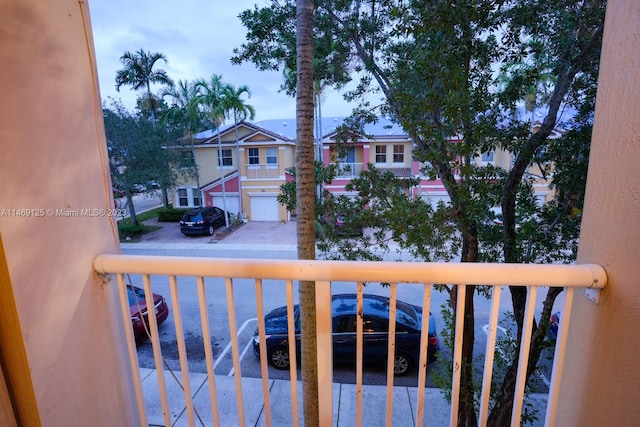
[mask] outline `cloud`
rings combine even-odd
[[[243,0],[225,1],[182,0],[178,2],[171,0],[93,0],[89,2],[96,53],[100,88],[103,101],[109,97],[120,98],[127,108],[133,110],[138,95],[128,87],[122,87],[118,93],[115,89],[115,74],[122,66],[120,59],[124,52],[141,50],[163,53],[168,58],[168,63],[160,65],[174,81],[182,80],[209,79],[212,74],[221,74],[224,82],[237,86],[247,84],[253,93],[248,103],[256,108],[256,120],[288,118],[295,118],[295,100],[279,91],[283,76],[278,72],[260,72],[251,64],[233,65],[230,60],[234,48],[239,47],[245,40],[246,31],[238,17],[241,11],[266,4],[266,1]],[[350,108],[338,93],[328,96],[323,107],[323,114],[336,116],[349,114]]]

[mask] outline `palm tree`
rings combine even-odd
[[[169,121],[170,120],[176,123],[181,123],[184,127],[184,135],[190,145],[191,151],[191,165],[193,169],[198,189],[200,191],[199,175],[195,161],[194,142],[193,134],[203,129],[203,113],[198,104],[199,87],[194,83],[190,83],[186,80],[179,80],[177,85],[165,87],[160,93],[161,98],[169,98],[171,105],[165,112],[161,120]],[[200,200],[199,205],[201,205],[202,197],[197,198]]]
[[[208,82],[202,79],[195,82],[196,86],[200,92],[197,97],[197,101],[209,114],[215,125],[217,130],[218,150],[218,156],[220,175],[222,190],[223,210],[227,213],[226,200],[226,193],[223,166],[221,135],[220,128],[223,123],[228,111],[225,94],[227,85],[222,82],[222,76],[217,74],[213,74]],[[225,226],[229,229],[229,220],[228,215],[225,215]]]
[[[126,52],[121,56],[120,60],[123,65],[122,69],[117,71],[116,76],[116,90],[119,91],[122,85],[132,86],[133,90],[146,89],[145,96],[151,112],[152,120],[155,121],[155,110],[157,105],[157,101],[151,92],[151,83],[156,83],[169,86],[173,86],[173,82],[168,76],[165,70],[161,69],[153,69],[157,62],[162,59],[166,64],[167,60],[166,55],[159,53],[154,53],[140,49],[138,52]]]
[[[296,165],[298,259],[315,259],[315,173],[314,150],[314,86],[313,63],[313,18],[314,4],[313,0],[296,0],[296,7],[296,55],[297,69],[296,106],[297,136]],[[302,280],[299,284],[299,295],[301,326],[301,346],[304,419],[306,426],[319,426],[317,348],[315,314],[315,282]]]
[[[245,93],[249,99],[251,96],[250,88],[244,84],[235,89],[231,84],[225,86],[224,92],[225,104],[228,109],[228,113],[231,114],[234,121],[236,155],[238,167],[239,203],[239,213],[242,217],[243,213],[242,196],[242,191],[239,166],[240,166],[240,157],[238,137],[238,122],[248,119],[253,120],[255,116],[255,110],[253,106],[246,104],[242,98]]]

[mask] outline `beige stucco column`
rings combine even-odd
[[[98,253],[119,251],[116,225],[107,212],[113,205],[90,22],[86,2],[74,0],[27,1],[1,0],[0,5],[0,234],[3,249],[0,253],[0,283],[1,287],[0,346],[4,362],[2,370],[12,404],[11,410],[1,411],[6,418],[15,415],[24,425],[65,426],[130,426],[138,424],[125,348],[124,327],[117,306],[114,286],[101,280],[93,269],[93,260]],[[6,410],[7,394],[0,390],[0,402]]]
[[[556,425],[561,426],[637,426],[640,420],[640,260],[640,144],[640,4],[637,0],[609,0],[607,11],[586,197],[578,261],[582,263],[598,263],[607,270],[609,286],[600,294],[600,302],[596,304],[585,298],[583,292],[577,292],[574,304]]]

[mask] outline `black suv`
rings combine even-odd
[[[225,212],[221,209],[217,207],[202,207],[200,208],[196,208],[186,213],[182,218],[180,222],[180,229],[183,234],[188,235],[207,234],[212,236],[216,228],[225,225]]]

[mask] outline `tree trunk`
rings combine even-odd
[[[139,225],[135,210],[135,207],[133,203],[131,191],[127,189],[126,194],[127,203],[129,210],[129,214],[133,225]]]
[[[313,134],[314,114],[313,83],[313,29],[312,22],[314,3],[309,0],[296,0],[297,18],[296,39],[297,59],[297,77],[296,100],[297,132],[296,167],[298,259],[315,259],[315,179]],[[302,281],[299,285],[299,297],[301,317],[301,345],[304,423],[305,427],[314,427],[319,425],[317,356],[315,289],[315,282]]]
[[[458,421],[457,425],[461,427],[476,427],[478,423],[474,402],[473,361],[473,353],[475,338],[474,299],[475,286],[467,286],[466,289],[464,315],[464,331],[462,345],[461,376],[460,383],[459,406]],[[478,256],[478,247],[477,228],[473,226],[467,229],[463,236],[462,262],[477,262]]]
[[[168,190],[166,186],[163,186],[162,189],[162,197],[165,210],[169,208],[169,201]]]
[[[503,251],[505,262],[510,263],[522,262],[522,254],[517,245],[516,220],[516,199],[520,183],[528,165],[532,162],[536,151],[545,144],[548,137],[555,127],[558,112],[577,70],[569,64],[565,64],[557,79],[549,105],[549,110],[537,132],[533,133],[518,154],[504,186],[501,204],[503,219]],[[496,403],[489,416],[489,425],[502,426],[510,426],[518,362],[519,349],[521,344],[520,338],[524,329],[524,318],[526,302],[528,291],[526,287],[510,287],[511,296],[514,316],[517,327],[517,350],[508,368],[496,398]],[[537,363],[544,342],[534,340],[531,344],[529,356],[529,368],[526,373],[528,379]],[[552,304],[558,294],[550,292],[547,298],[554,294]]]

